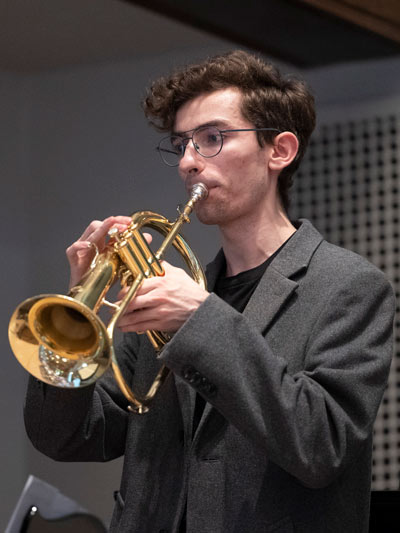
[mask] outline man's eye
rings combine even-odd
[[[171,140],[171,146],[173,150],[180,154],[184,151],[184,144],[182,140],[180,139],[181,140],[175,139],[177,140]]]
[[[201,137],[201,144],[209,146],[214,146],[219,144],[220,142],[220,136],[218,132],[212,131],[205,131]]]

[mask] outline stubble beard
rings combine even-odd
[[[227,225],[232,221],[233,222],[237,219],[239,214],[237,210],[232,209],[230,205],[226,206],[226,204],[221,201],[217,203],[213,203],[198,205],[196,208],[196,215],[198,219],[202,224],[207,225],[216,225],[221,228]]]
[[[209,225],[220,225],[220,223],[224,221],[224,214],[223,210],[220,205],[215,205],[207,204],[209,205],[204,204],[196,206],[196,215],[198,219],[202,224]],[[204,201],[207,202],[207,200]]]

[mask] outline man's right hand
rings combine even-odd
[[[92,245],[96,245],[100,253],[104,250],[106,243],[106,238],[110,229],[115,227],[120,231],[126,230],[132,220],[129,216],[112,216],[102,221],[96,220],[91,222],[79,239],[66,249],[66,253],[70,268],[70,288],[76,285],[89,268],[91,262],[94,256],[94,250]]]

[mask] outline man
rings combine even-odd
[[[146,337],[134,334],[149,329],[174,332],[174,336],[161,353],[160,361],[172,370],[174,376],[165,383],[148,414],[140,416],[127,412],[125,399],[109,374],[92,387],[68,392],[30,380],[25,415],[27,429],[34,446],[55,459],[105,461],[125,454],[124,470],[110,530],[118,532],[300,532],[304,533],[368,531],[372,427],[387,379],[392,351],[391,339],[394,308],[392,289],[381,273],[361,257],[327,243],[308,221],[292,222],[287,215],[288,191],[315,124],[313,98],[301,81],[285,78],[271,65],[239,50],[186,68],[153,83],[144,105],[147,116],[161,131],[173,132],[160,142],[159,153],[167,164],[176,165],[186,189],[199,182],[206,184],[210,194],[196,206],[196,215],[205,224],[218,224],[223,248],[208,269],[208,292],[179,269],[165,263],[166,276],[146,280],[118,325],[127,333],[119,352],[119,360],[134,386],[152,381],[159,364]],[[123,229],[130,220],[125,217],[111,217],[102,222],[93,222],[68,251],[73,286],[79,280],[92,258],[88,242],[102,247],[108,230],[113,226]]]

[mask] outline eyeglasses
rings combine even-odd
[[[186,147],[190,140],[191,140],[195,149],[202,157],[209,158],[214,157],[220,153],[223,146],[224,134],[232,132],[263,131],[272,131],[278,133],[282,132],[275,128],[257,128],[235,129],[229,129],[221,130],[215,126],[208,125],[204,125],[193,130],[190,136],[184,137],[177,134],[170,135],[161,139],[157,148],[163,162],[169,166],[178,166],[185,153]]]

